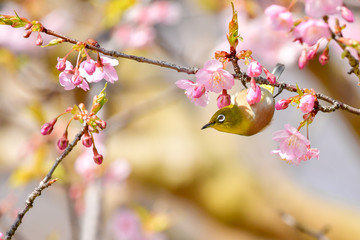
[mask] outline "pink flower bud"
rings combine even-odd
[[[250,82],[251,86],[247,91],[247,95],[246,96],[247,102],[251,105],[255,104],[256,103],[260,102],[261,98],[261,90],[259,86],[256,83],[253,77]]]
[[[1,231],[0,234],[0,240],[3,240],[4,235]]]
[[[28,30],[34,25],[30,23],[29,23],[25,25],[24,30]]]
[[[194,98],[198,98],[202,97],[205,92],[205,85],[203,84],[199,84],[196,86],[195,87],[192,93],[192,97]]]
[[[252,61],[249,65],[247,71],[247,75],[251,77],[257,77],[261,75],[262,71],[262,67],[260,63],[256,61]]]
[[[282,110],[287,108],[290,102],[290,100],[286,99],[283,99],[279,100],[277,103],[276,101],[275,108],[277,110]]]
[[[314,95],[309,94],[305,94],[301,97],[299,106],[302,112],[304,113],[308,113],[312,111],[314,107],[315,98]]]
[[[319,57],[319,63],[320,61],[321,65],[325,65],[327,62],[328,64],[328,62],[330,58],[329,57],[329,53],[328,55],[329,50],[330,49],[326,48],[325,49],[321,55]]]
[[[341,6],[340,9],[341,15],[345,20],[349,22],[353,22],[354,20],[354,16],[351,10],[349,9],[345,6]]]
[[[303,69],[306,65],[308,61],[307,54],[305,49],[303,49],[300,56],[298,60],[298,65],[299,69]]]
[[[102,120],[98,119],[100,120],[97,120],[95,121],[97,125],[101,130],[105,129],[107,124],[106,125],[106,121]]]
[[[29,38],[32,32],[33,31],[28,31],[24,33],[23,36],[25,38]]]
[[[95,154],[93,158],[95,163],[99,165],[102,164],[103,160],[103,156],[101,154],[97,154],[96,156]]]
[[[93,142],[91,135],[87,132],[85,132],[82,138],[82,144],[86,147],[88,148],[92,146]]]
[[[263,69],[268,81],[273,84],[277,83],[276,82],[276,76],[270,72],[265,68],[263,68]]]
[[[51,121],[42,125],[41,130],[41,134],[43,135],[47,135],[51,134],[51,133],[53,130],[55,124],[57,120],[56,118]]]
[[[67,132],[65,132],[61,138],[57,141],[57,147],[60,149],[58,150],[63,150],[67,147],[69,142],[67,138]]]
[[[43,44],[43,40],[39,31],[38,34],[36,41],[36,45],[39,46],[41,46]]]
[[[227,92],[226,90],[223,90],[222,94],[218,96],[217,101],[217,105],[219,109],[220,109],[231,104],[231,97]]]
[[[319,41],[317,44],[313,45],[307,53],[307,60],[313,59],[315,57],[320,45]]]

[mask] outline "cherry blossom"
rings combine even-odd
[[[273,133],[273,140],[279,142],[279,147],[277,150],[273,150],[272,153],[277,154],[284,160],[285,160],[296,165],[298,165],[302,160],[305,161],[311,158],[319,158],[319,151],[316,149],[310,149],[310,141],[304,136],[295,128],[288,124],[285,125],[285,130],[280,130]]]
[[[256,61],[252,61],[249,65],[247,69],[247,75],[251,77],[257,77],[261,75],[262,71],[262,67],[260,63]]]
[[[205,107],[209,102],[209,98],[207,93],[205,90],[205,86],[202,84],[191,82],[193,81],[182,79],[184,80],[179,80],[174,83],[180,88],[185,90],[185,93],[188,98],[197,105],[200,106]]]
[[[286,32],[290,30],[293,24],[293,22],[292,13],[288,11],[285,7],[277,5],[271,5],[265,9],[265,13],[268,17],[268,21],[271,28],[275,30],[285,31]]]
[[[81,88],[86,91],[87,90],[89,90],[89,86],[87,82],[80,74],[78,69],[73,69],[73,68],[72,64],[68,61],[66,61],[66,67],[63,72],[62,71],[59,75],[59,79],[60,85],[64,87],[65,90],[71,90],[77,87]]]
[[[339,8],[343,4],[343,0],[305,0],[305,13],[309,16],[317,18],[321,18],[325,15],[329,15],[337,13]]]
[[[305,94],[301,97],[299,107],[303,113],[308,113],[312,111],[314,107],[315,98],[314,95],[310,94]]]
[[[329,25],[322,20],[311,19],[302,22],[294,28],[293,36],[302,43],[306,43],[310,46],[312,46],[317,43],[319,39],[324,38],[329,38],[331,34],[330,35]]]
[[[216,93],[220,93],[223,89],[229,90],[230,89],[234,86],[234,78],[232,74],[231,74],[227,71],[223,69],[223,65],[220,61],[216,60],[210,60],[205,63],[203,68],[199,69],[195,76],[196,76],[197,80],[198,83],[204,85],[207,91],[211,91]]]

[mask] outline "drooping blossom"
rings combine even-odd
[[[96,62],[93,59],[89,58],[85,60],[86,61],[81,62],[79,71],[82,72],[80,71],[85,71],[88,75],[92,75],[95,72],[96,68],[96,64],[95,66]]]
[[[60,58],[58,57],[57,59],[58,63],[56,64],[56,68],[60,71],[64,71],[66,67],[66,58]]]
[[[224,89],[228,90],[232,88],[234,84],[234,78],[232,74],[231,74],[227,71],[223,69],[223,65],[220,61],[216,60],[210,60],[205,63],[203,68],[199,69],[195,76],[196,76],[197,80],[196,79],[197,83],[202,84],[204,85],[206,90],[209,91],[216,92],[214,93],[219,93]]]
[[[339,7],[341,7],[343,3],[343,0],[305,0],[305,13],[309,16],[317,18],[321,18],[325,15],[329,15],[334,14],[338,12]]]
[[[319,153],[317,149],[310,149],[310,141],[304,136],[295,128],[288,124],[285,125],[285,130],[280,130],[273,133],[273,140],[279,142],[279,147],[277,150],[273,150],[272,153],[277,154],[281,157],[280,158],[296,165],[297,165],[303,160],[305,161],[311,158],[319,158]]]
[[[308,113],[312,111],[314,107],[315,98],[314,95],[310,94],[305,94],[301,97],[299,107],[303,113]]]
[[[293,24],[293,22],[292,13],[288,11],[285,7],[278,5],[271,5],[265,9],[265,15],[268,16],[268,21],[271,28],[275,30],[284,31],[286,32],[290,30]]]
[[[202,84],[191,82],[193,81],[182,79],[184,80],[179,80],[175,82],[176,86],[180,88],[185,90],[185,93],[188,98],[197,105],[200,106],[204,107],[209,103],[209,99],[208,94],[205,90],[205,86]]]
[[[86,79],[89,83],[98,82],[104,79],[109,82],[113,83],[118,80],[118,76],[116,71],[114,67],[118,65],[118,61],[119,60],[106,57],[101,57],[101,63],[97,62],[95,63],[96,67],[95,71],[91,74],[88,73],[85,69],[85,64],[83,61],[80,65],[80,69],[79,69],[81,76],[85,77]]]
[[[65,90],[71,90],[77,87],[81,88],[86,91],[87,90],[89,90],[89,86],[86,80],[84,79],[83,78],[79,72],[78,69],[73,69],[73,68],[72,64],[68,61],[66,61],[66,66],[64,71],[59,74],[59,79],[60,85],[64,87]]]
[[[255,61],[251,61],[253,62],[249,63],[247,70],[247,75],[250,77],[257,77],[261,75],[262,71],[262,66],[259,62]]]
[[[252,105],[256,103],[260,102],[261,98],[261,90],[259,86],[256,83],[253,77],[250,82],[250,88],[248,88],[246,97],[247,101],[250,105]]]
[[[306,161],[310,159],[315,158],[319,160],[319,150],[315,148],[310,148],[310,145],[307,145],[307,150],[306,154],[301,157],[300,160]]]
[[[275,103],[275,109],[278,110],[283,110],[287,108],[290,102],[290,100],[288,99],[280,99],[279,101]]]
[[[227,92],[226,90],[223,90],[222,94],[219,95],[217,99],[217,105],[219,109],[220,109],[231,104],[231,97]]]
[[[331,35],[328,24],[321,20],[314,19],[310,19],[302,22],[294,28],[294,30],[293,35],[295,39],[300,41],[301,43],[305,43],[309,45],[309,46],[313,46],[315,44],[322,38],[329,38]]]

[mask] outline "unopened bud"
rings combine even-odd
[[[263,68],[263,69],[268,81],[273,84],[277,83],[276,82],[276,77],[273,73],[269,72],[266,68]]]
[[[303,50],[301,53],[301,54],[298,60],[298,65],[299,69],[303,69],[306,65],[308,61],[307,54],[306,50]]]
[[[349,22],[353,22],[354,20],[354,16],[351,10],[349,9],[345,6],[341,6],[340,9],[341,15],[345,20]]]
[[[92,146],[93,142],[91,135],[90,136],[89,132],[85,132],[82,138],[82,143],[84,146],[88,148]]]
[[[47,135],[51,134],[51,133],[53,130],[55,124],[57,120],[56,118],[51,121],[42,125],[41,130],[41,134],[43,135]]]
[[[28,30],[34,25],[30,23],[29,23],[25,25],[24,30]]]
[[[32,32],[33,31],[28,31],[24,33],[23,36],[25,38],[29,38]]]
[[[39,46],[41,46],[43,44],[43,40],[39,31],[38,34],[36,41],[36,45]]]
[[[231,97],[227,92],[226,90],[223,90],[222,94],[218,96],[217,101],[217,105],[219,109],[220,109],[231,104]]]
[[[319,63],[320,61],[321,65],[325,65],[329,60],[330,59],[329,54],[328,55],[329,50],[330,49],[326,48],[325,49],[321,55],[319,57]]]
[[[283,110],[287,108],[290,102],[290,100],[286,99],[283,99],[279,100],[277,103],[276,101],[275,108],[277,110]]]
[[[69,142],[67,138],[67,132],[65,132],[61,138],[57,141],[57,146],[60,150],[64,150],[68,145]]]
[[[103,156],[97,152],[96,148],[94,146],[93,149],[93,154],[94,154],[93,158],[95,163],[99,165],[103,162]]]

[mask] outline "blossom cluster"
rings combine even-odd
[[[86,109],[84,104],[80,102],[79,106],[69,107],[62,113],[58,116],[49,122],[42,125],[41,130],[41,134],[46,135],[51,134],[58,119],[64,114],[71,113],[72,117],[68,123],[62,136],[58,139],[57,143],[57,147],[61,150],[65,150],[69,145],[68,134],[68,128],[70,124],[73,120],[77,120],[85,126],[85,131],[82,136],[82,145],[88,148],[92,147],[94,163],[101,164],[103,160],[103,155],[99,154],[94,142],[93,133],[98,133],[106,128],[106,122],[100,119],[96,114],[102,107],[107,101],[105,94],[106,85],[99,95],[94,96],[91,110],[90,112]]]
[[[224,69],[223,63],[217,60],[213,59],[206,62],[203,68],[199,69],[195,76],[196,76],[196,83],[186,79],[179,80],[175,83],[180,89],[185,89],[185,93],[188,98],[197,105],[201,106],[205,106],[209,103],[209,99],[208,92],[221,93],[218,98],[218,104],[219,108],[229,105],[231,101],[230,95],[226,92],[234,86],[234,76]]]
[[[331,39],[331,33],[329,24],[322,17],[326,15],[330,15],[338,13],[348,22],[353,22],[354,18],[353,13],[344,5],[342,0],[327,1],[315,0],[305,0],[305,13],[308,15],[302,19],[294,20],[291,12],[285,7],[277,5],[272,5],[265,9],[265,15],[267,16],[270,27],[278,31],[290,32],[295,40],[299,41],[304,47],[298,61],[298,65],[300,69],[304,68],[309,61],[315,57],[322,41],[327,42],[325,48],[319,58],[319,62],[324,66],[329,60],[329,50],[328,46]],[[335,27],[336,32],[339,27]]]
[[[60,85],[63,86],[65,90],[71,90],[77,87],[82,89],[86,91],[89,90],[89,83],[95,83],[100,81],[104,79],[108,82],[113,83],[118,80],[118,76],[116,71],[114,67],[118,65],[118,60],[105,57],[98,57],[98,61],[94,61],[88,54],[86,50],[83,51],[86,53],[86,59],[82,61],[78,61],[75,67],[67,60],[67,55],[63,58],[58,58],[58,62],[56,68],[60,71],[59,78]]]

